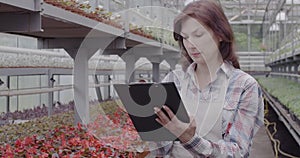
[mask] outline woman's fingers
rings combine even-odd
[[[165,111],[165,112],[160,109],[157,107],[154,108],[154,110],[158,118],[155,119],[157,122],[166,128],[172,133],[176,136],[181,138],[183,141],[188,140],[189,140],[190,136],[193,136],[195,132],[195,119],[192,117],[190,117],[190,123],[185,123],[181,122],[171,110],[171,109],[166,106],[163,106],[163,108]]]
[[[167,124],[170,120],[168,117],[169,116],[166,116],[164,112],[160,109],[156,107],[154,107],[154,111],[158,117],[158,118],[160,122],[159,123],[163,125]]]
[[[171,118],[172,119],[177,119],[177,116],[176,118],[174,114],[170,109],[170,108],[164,105],[163,104],[163,108],[167,113],[170,119]],[[176,121],[177,120],[175,120],[175,121]]]
[[[159,124],[164,125],[160,120],[159,118],[154,119],[159,123]]]
[[[163,108],[167,114],[167,115],[160,109],[156,107],[154,109],[155,112],[158,116],[163,122],[164,123],[166,124],[167,123],[170,121],[175,122],[173,123],[177,123],[179,121],[177,117],[172,111],[170,108],[165,105],[163,105]]]

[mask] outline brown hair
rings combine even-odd
[[[230,25],[220,5],[215,2],[211,0],[201,0],[190,3],[183,10],[176,18],[174,22],[174,30],[173,34],[176,41],[178,41],[182,52],[183,57],[182,64],[184,71],[193,61],[189,56],[184,46],[182,36],[180,35],[181,29],[181,24],[184,19],[188,17],[194,18],[203,24],[208,28],[211,29],[215,36],[223,40],[219,43],[219,50],[221,54],[224,61],[229,61],[236,68],[240,68],[237,55],[235,53],[234,46],[235,48],[234,36]]]

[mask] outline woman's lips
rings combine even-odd
[[[200,53],[191,53],[191,56],[196,57],[198,57],[202,54]]]

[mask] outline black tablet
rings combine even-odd
[[[157,117],[155,113],[153,108],[157,107],[161,108],[163,104],[164,105],[168,106],[178,118],[180,120],[184,122],[189,123],[189,117],[180,97],[178,90],[173,82],[168,82],[164,83],[146,83],[124,84],[114,84],[114,87],[120,99],[128,113],[134,125],[142,140],[149,141],[171,141],[178,140],[175,135],[171,133],[165,128],[160,125],[155,119]]]

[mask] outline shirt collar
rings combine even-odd
[[[223,64],[222,64],[217,72],[219,72],[221,70],[224,72],[228,79],[231,75],[232,71],[234,68],[231,63],[227,62],[229,61],[224,61]]]
[[[217,74],[221,72],[220,71],[224,72],[225,73],[227,78],[229,78],[231,75],[233,69],[234,69],[231,63],[227,61],[224,61],[218,69],[217,72]],[[193,76],[193,75],[195,72],[195,68],[197,64],[198,63],[195,62],[191,63],[188,67],[186,73],[187,71],[186,75]]]
[[[195,68],[197,64],[198,63],[195,62],[191,63],[188,67],[186,72],[188,72],[186,74],[190,75],[190,76],[195,73]]]

